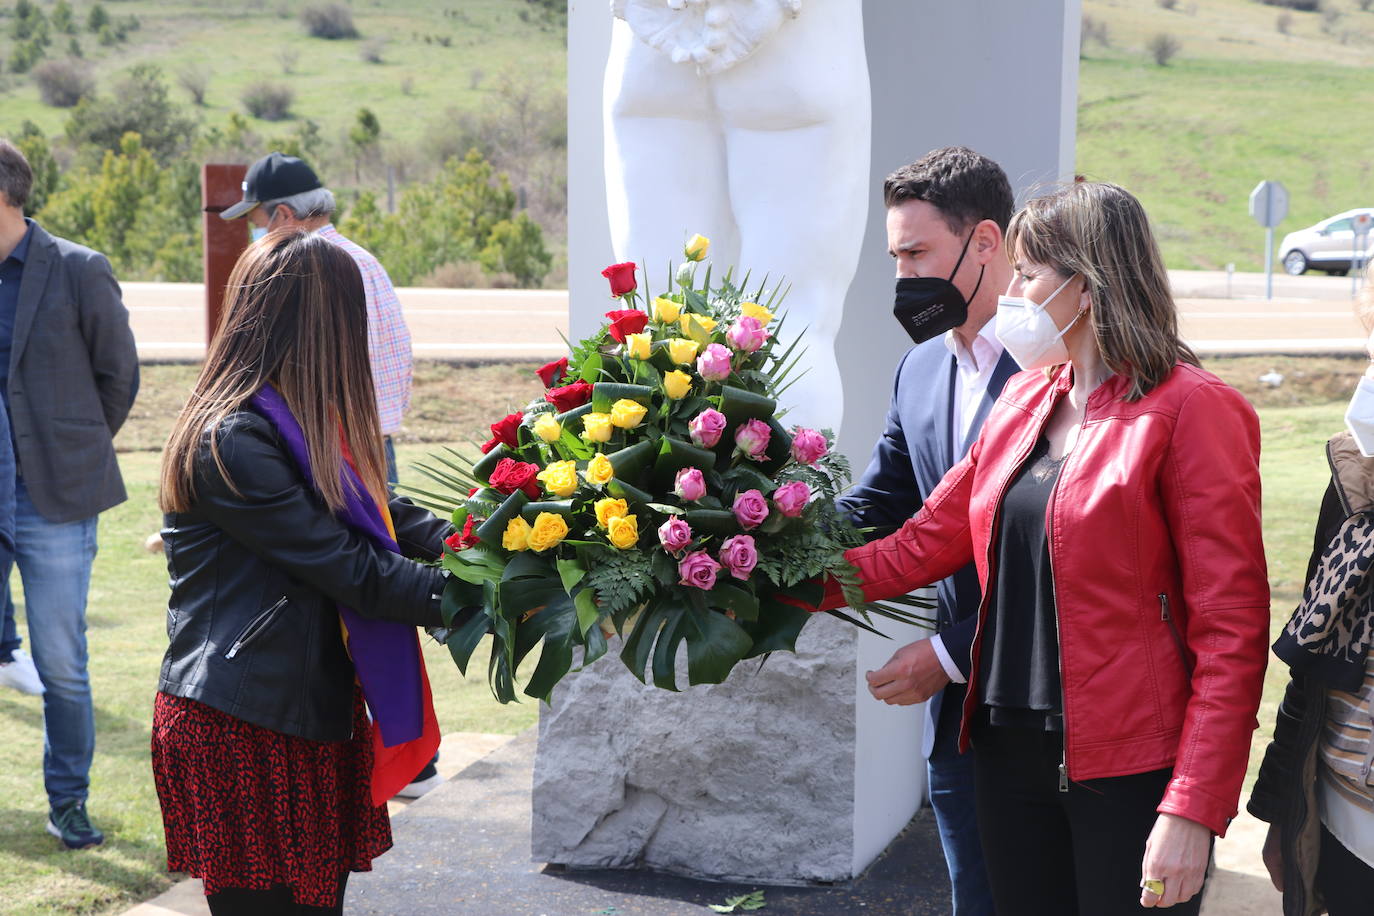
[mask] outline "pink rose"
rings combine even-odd
[[[675,553],[685,548],[691,542],[692,534],[690,526],[683,519],[673,516],[657,529],[661,545],[667,550]]]
[[[729,350],[720,344],[713,343],[708,345],[697,359],[697,370],[702,377],[709,381],[722,381],[729,377],[731,370],[731,355]]]
[[[798,428],[794,431],[791,449],[793,459],[799,463],[807,465],[813,465],[828,453],[828,445],[824,435],[814,430],[806,428]]]
[[[689,432],[692,442],[700,447],[711,448],[717,445],[727,425],[727,421],[723,414],[713,408],[707,408],[689,422]]]
[[[679,562],[680,584],[706,590],[712,589],[716,583],[716,578],[721,566],[704,551],[692,551],[685,555]]]
[[[794,518],[800,516],[811,496],[810,487],[804,481],[792,481],[777,488],[772,495],[773,503],[784,516]]]
[[[760,349],[769,337],[769,333],[756,318],[746,316],[741,318],[726,331],[726,342],[736,350],[745,353],[753,353]]]
[[[732,510],[737,520],[743,528],[750,529],[758,527],[767,517],[769,513],[767,502],[759,490],[751,489],[737,495]]]
[[[720,561],[733,577],[740,580],[746,580],[756,565],[758,557],[753,537],[749,535],[738,535],[729,538],[724,541],[719,552]]]
[[[755,460],[763,459],[771,437],[771,431],[768,425],[759,419],[750,419],[736,429],[735,436],[736,450],[748,458]]]
[[[674,485],[674,493],[683,500],[694,502],[702,498],[706,493],[706,486],[702,472],[696,468],[684,468],[677,472]]]

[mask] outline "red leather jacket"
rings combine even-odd
[[[1221,836],[1237,809],[1266,664],[1270,609],[1261,527],[1258,419],[1241,395],[1208,372],[1180,363],[1163,383],[1139,401],[1125,401],[1128,379],[1112,376],[1089,396],[1079,438],[1062,467],[1046,516],[1058,619],[1065,733],[1065,776],[1075,781],[1175,768],[1159,810],[1198,821]],[[1038,370],[1011,378],[967,458],[949,471],[918,513],[895,534],[848,551],[870,600],[893,597],[947,576],[973,559],[985,594],[979,615],[960,743],[967,750],[969,721],[978,701],[977,670],[1003,494],[1038,439],[1054,407],[1072,386],[1070,367],[1049,380]],[[824,606],[844,604],[836,588],[830,588]]]

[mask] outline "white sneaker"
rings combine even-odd
[[[446,780],[440,775],[436,773],[430,777],[412,782],[395,793],[397,798],[415,799],[420,797],[443,784]]]
[[[43,695],[45,689],[31,658],[21,649],[17,649],[13,652],[12,661],[0,664],[0,686],[9,687],[29,695]]]

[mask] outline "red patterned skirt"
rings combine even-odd
[[[370,870],[372,860],[392,846],[387,807],[371,805],[369,785],[373,757],[366,713],[360,690],[355,699],[353,738],[344,742],[314,741],[259,727],[200,703],[159,692],[156,697],[152,730],[152,765],[165,827],[169,871],[180,871],[202,879],[207,895],[231,888],[263,890],[282,884],[290,886],[297,904],[321,907],[335,906],[340,873]]]

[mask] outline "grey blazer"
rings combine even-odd
[[[86,519],[127,499],[115,456],[112,438],[128,416],[139,384],[137,353],[121,291],[106,257],[85,247],[53,236],[35,222],[20,285],[9,370],[10,416],[19,470],[35,508],[46,520],[57,523]]]

